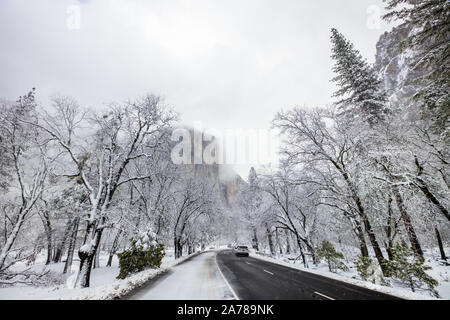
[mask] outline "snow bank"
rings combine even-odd
[[[92,270],[91,279],[91,287],[87,288],[73,288],[71,285],[76,276],[76,272],[74,272],[68,277],[65,285],[38,288],[27,286],[19,286],[0,288],[0,300],[106,300],[117,299],[128,293],[158,275],[168,271],[173,267],[200,253],[198,252],[181,258],[176,260],[168,253],[166,257],[165,255],[160,269],[148,269],[130,276],[122,280],[115,279],[119,272],[116,260],[112,267],[104,267]],[[55,264],[48,266],[53,270],[59,270],[64,264]]]

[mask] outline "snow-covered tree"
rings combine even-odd
[[[333,52],[332,57],[336,63],[333,70],[336,74],[332,81],[338,85],[338,89],[333,96],[341,99],[336,104],[340,110],[340,114],[346,121],[355,125],[367,122],[371,125],[377,124],[384,119],[388,111],[386,104],[386,98],[384,92],[381,91],[380,82],[372,68],[363,58],[350,41],[346,39],[343,35],[333,28],[331,31],[331,39],[333,46]]]
[[[358,187],[360,178],[358,162],[356,161],[358,143],[354,141],[353,136],[348,134],[347,126],[339,121],[335,112],[330,109],[317,109],[309,111],[296,108],[290,111],[278,113],[273,122],[275,127],[279,129],[284,138],[283,153],[287,160],[299,166],[317,163],[324,165],[327,171],[337,175],[340,185],[344,191],[344,201],[347,205],[346,211],[356,213],[362,224],[371,244],[381,268],[383,267],[384,256],[369,214],[361,196],[361,191]]]
[[[291,168],[284,163],[279,170],[272,174],[265,175],[261,183],[261,189],[265,191],[269,196],[272,204],[268,211],[272,214],[272,219],[275,225],[290,232],[294,235],[304,266],[308,268],[308,262],[306,256],[305,249],[309,252],[314,262],[317,262],[313,239],[315,229],[316,207],[312,204],[314,193],[314,189],[306,190],[302,185],[297,183]]]
[[[101,239],[104,229],[109,226],[109,219],[110,206],[120,187],[133,181],[149,179],[150,175],[138,176],[127,176],[127,170],[130,164],[151,154],[154,147],[155,136],[166,134],[166,130],[175,118],[174,114],[164,106],[159,97],[148,95],[135,101],[131,101],[123,105],[111,105],[108,111],[102,114],[94,114],[88,120],[86,112],[82,112],[73,100],[63,97],[56,97],[53,102],[53,114],[47,114],[42,116],[41,122],[26,122],[39,129],[58,145],[63,156],[67,159],[60,175],[72,178],[85,187],[89,195],[90,208],[85,217],[87,224],[83,243],[78,252],[80,259],[80,269],[77,283],[84,288],[89,286],[90,273]],[[88,125],[93,129],[86,136]]]
[[[189,229],[203,217],[211,215],[215,209],[213,205],[217,203],[212,192],[213,189],[210,183],[205,179],[199,178],[195,179],[187,173],[187,178],[182,179],[180,183],[177,184],[172,194],[172,222],[173,242],[175,253],[175,258],[178,258],[182,256],[183,246],[193,239],[189,237]]]
[[[18,261],[26,259],[30,253],[22,248],[15,247],[18,238],[24,224],[33,214],[36,205],[43,192],[51,159],[48,159],[47,148],[48,143],[34,127],[27,126],[23,121],[34,121],[36,114],[35,89],[20,98],[17,102],[10,104],[4,103],[1,108],[2,114],[0,121],[1,143],[5,165],[2,169],[10,179],[3,181],[3,188],[10,191],[2,195],[0,202],[4,216],[3,234],[4,238],[0,243],[0,272],[4,271]],[[34,161],[29,161],[30,157]],[[13,192],[18,189],[18,193]]]

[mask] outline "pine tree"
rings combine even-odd
[[[346,39],[343,35],[333,28],[331,39],[333,45],[332,54],[332,58],[336,61],[333,70],[337,75],[331,80],[337,84],[339,89],[335,92],[333,96],[341,99],[336,104],[340,110],[340,114],[351,123],[358,121],[367,122],[371,125],[378,123],[384,119],[387,113],[385,92],[381,91],[380,82],[377,77],[372,68],[363,58],[360,53],[356,50],[351,42]]]
[[[374,274],[374,270],[370,267],[373,265],[372,258],[360,255],[359,254],[358,259],[355,263],[356,269],[361,278],[366,281]]]
[[[420,256],[415,256],[412,249],[407,246],[405,242],[397,244],[394,248],[390,248],[391,252],[392,260],[386,261],[385,265],[389,275],[399,280],[405,284],[414,292],[423,285],[427,285],[427,290],[431,292],[434,296],[439,297],[439,295],[435,288],[439,283],[425,272],[432,268],[424,264],[426,260]]]
[[[448,126],[448,119],[450,112],[449,86],[450,72],[450,23],[450,2],[446,0],[383,0],[388,3],[385,9],[389,11],[384,17],[387,21],[398,20],[411,24],[414,30],[400,45],[400,49],[412,51],[413,55],[409,66],[414,70],[421,70],[416,80],[420,88],[412,98],[419,102],[421,106],[422,118],[430,119],[433,127],[438,133],[442,133]]]
[[[340,252],[336,251],[336,250],[333,245],[333,244],[328,241],[323,241],[320,246],[316,249],[316,252],[320,260],[321,259],[325,259],[328,265],[329,269],[330,272],[334,272],[338,269],[345,271],[349,270],[348,269],[346,265],[340,260],[344,260],[344,255]]]

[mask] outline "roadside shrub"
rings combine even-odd
[[[389,276],[398,280],[409,287],[414,293],[418,287],[419,288],[426,284],[427,290],[436,297],[440,297],[438,293],[434,288],[440,283],[426,273],[426,271],[431,269],[431,267],[424,265],[425,259],[419,256],[415,256],[413,250],[407,246],[405,242],[400,243],[402,244],[398,244],[393,248],[391,248],[392,259],[385,262],[386,269]]]
[[[155,235],[151,232],[147,232],[136,237],[131,240],[131,244],[129,248],[117,254],[119,261],[120,272],[116,279],[124,279],[131,274],[142,271],[148,268],[159,268],[162,260],[165,254],[163,244],[157,243],[155,239]]]
[[[323,241],[319,247],[317,247],[316,251],[319,259],[323,259],[327,262],[330,272],[335,272],[338,270],[348,271],[348,267],[340,260],[344,260],[344,256],[341,252],[337,252],[334,247],[333,244],[328,241]]]

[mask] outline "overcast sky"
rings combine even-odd
[[[370,62],[374,61],[376,43],[380,35],[391,27],[382,22],[377,26],[377,9],[382,13],[383,4],[382,0],[226,0],[89,0],[77,1],[55,0],[0,0],[0,94],[2,98],[14,99],[33,87],[37,87],[39,99],[44,101],[55,92],[72,95],[84,106],[95,108],[107,102],[120,101],[150,92],[162,95],[181,115],[184,123],[191,125],[196,121],[201,121],[205,127],[224,128],[268,128],[276,111],[299,105],[315,106],[330,103],[333,90],[330,51],[330,30],[333,26],[347,36]],[[76,23],[77,7],[81,16],[79,28]],[[247,168],[237,168],[245,177]]]

